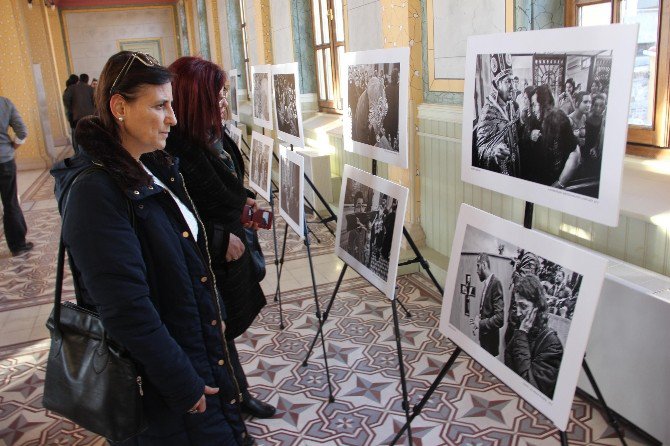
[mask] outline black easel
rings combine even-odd
[[[400,430],[391,442],[391,446],[393,446],[402,435],[405,430],[409,428],[412,420],[418,416],[427,402],[451,367],[462,350],[457,346],[446,363],[440,371],[436,378],[420,402],[414,407],[411,415],[408,421]],[[582,366],[588,378],[605,413],[610,425],[616,432],[623,446],[627,446],[623,433],[620,428],[617,418],[606,403],[584,357]],[[534,204],[526,201],[524,213],[524,227],[528,229],[532,229]],[[559,430],[560,441],[562,446],[567,446],[569,445],[566,431]]]
[[[397,306],[398,300],[398,287],[396,286],[393,300],[392,301],[392,310],[394,327],[394,331],[400,376],[402,396],[402,407],[405,413],[406,423],[410,423],[410,408],[409,404],[407,386],[402,349]],[[408,431],[409,444],[412,445],[413,441],[412,436],[411,426],[408,425],[407,431]]]

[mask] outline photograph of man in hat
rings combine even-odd
[[[520,172],[520,160],[518,142],[518,131],[519,113],[518,104],[512,99],[513,85],[512,60],[510,54],[490,54],[491,92],[486,98],[473,133],[474,139],[473,164],[481,168],[512,176],[518,177]]]

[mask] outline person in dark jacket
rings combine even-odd
[[[234,377],[226,342],[223,310],[209,261],[203,228],[178,171],[178,161],[162,151],[170,129],[176,122],[172,106],[171,74],[149,55],[124,51],[112,56],[103,68],[97,100],[97,116],[83,117],[76,130],[82,152],[54,166],[52,173],[56,180],[56,192],[62,217],[62,236],[69,254],[78,300],[99,313],[104,327],[111,338],[126,348],[138,365],[143,381],[143,403],[149,427],[136,437],[118,444],[140,446],[228,445],[237,446],[256,443],[247,434],[239,409],[240,391]]]
[[[66,82],[66,89],[65,89],[62,97],[67,119],[71,129],[71,136],[73,140],[73,148],[74,146],[74,131],[75,127],[73,118],[72,105],[72,91],[79,80],[79,77],[75,74],[71,74]]]
[[[88,83],[89,77],[85,72],[79,76],[79,80],[64,92],[63,99],[66,109],[70,111],[72,118],[71,125],[73,129],[76,129],[77,124],[83,117],[91,115],[95,113],[94,89]],[[73,143],[73,148],[76,154],[78,151],[78,144],[75,136]]]
[[[180,158],[182,174],[197,209],[203,220],[212,257],[212,264],[221,296],[226,308],[227,339],[236,378],[240,384],[243,396],[241,406],[244,411],[256,417],[267,418],[275,415],[274,407],[253,397],[248,390],[248,384],[233,340],[246,331],[266,304],[266,300],[255,273],[250,250],[241,217],[244,206],[257,207],[252,193],[243,186],[244,166],[241,153],[233,141],[222,129],[222,110],[226,109],[224,88],[226,80],[225,72],[216,64],[198,57],[180,57],[169,68],[174,75],[173,83],[174,109],[179,122],[168,138],[166,148],[168,152]]]
[[[505,351],[505,364],[548,397],[553,398],[555,388],[563,355],[563,347],[555,331],[547,326],[547,304],[544,293],[544,289],[538,277],[534,275],[523,276],[515,285],[514,289],[517,312],[520,323]]]
[[[489,256],[484,253],[479,253],[476,264],[478,277],[483,284],[481,300],[480,301],[480,310],[476,317],[470,320],[473,330],[478,336],[480,346],[493,356],[499,355],[500,334],[500,330],[504,323],[504,309],[503,290],[500,280],[491,272],[491,268]]]

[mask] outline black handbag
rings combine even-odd
[[[248,248],[249,247],[256,280],[260,283],[264,278],[266,274],[266,267],[265,258],[260,245],[257,233],[258,232],[249,228],[244,228]]]
[[[98,314],[71,302],[61,303],[64,268],[65,247],[61,235],[58,257],[54,308],[47,322],[51,335],[51,342],[46,371],[43,402],[45,408],[65,417],[88,430],[112,441],[124,441],[143,431],[147,427],[142,405],[142,380],[133,361],[122,347],[114,343],[107,335]]]

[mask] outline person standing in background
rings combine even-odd
[[[71,137],[73,148],[74,146],[74,126],[72,110],[71,106],[72,104],[72,92],[74,85],[78,83],[79,78],[76,74],[71,74],[66,82],[66,88],[64,91],[62,99],[65,109],[66,117],[70,126],[71,130]]]
[[[0,195],[3,206],[3,223],[6,242],[13,256],[17,256],[31,250],[34,246],[32,242],[26,242],[27,226],[19,203],[16,176],[15,150],[24,143],[27,136],[27,128],[13,103],[7,98],[0,96]],[[15,134],[12,138],[9,133],[10,126]]]
[[[64,102],[67,109],[71,110],[72,114],[72,128],[75,129],[79,120],[86,116],[95,114],[94,88],[88,85],[89,77],[86,73],[82,73],[79,77],[79,81],[73,86],[70,94],[66,98],[64,94]],[[78,148],[76,143],[73,139],[73,146],[75,153],[78,153]]]

